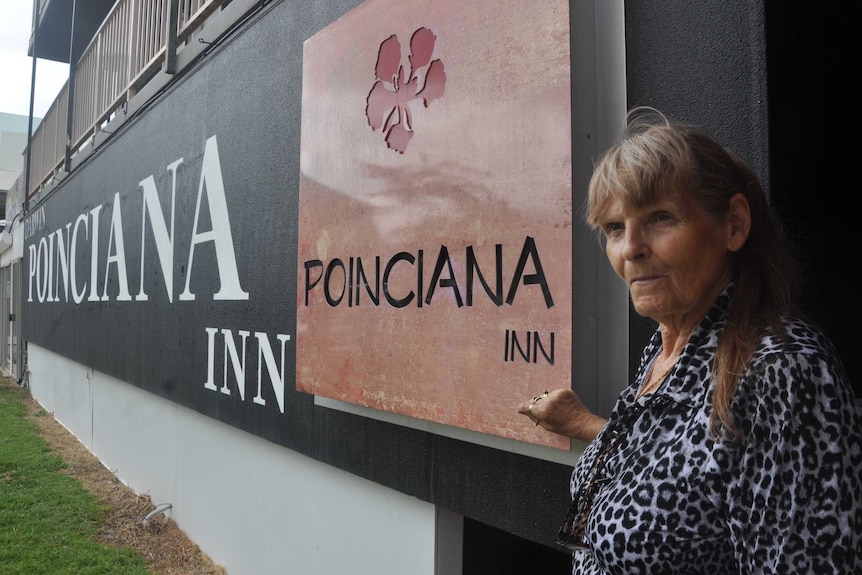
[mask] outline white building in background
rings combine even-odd
[[[0,112],[0,211],[0,285],[0,372],[16,377],[20,374],[20,358],[21,324],[20,273],[23,254],[23,229],[21,221],[24,181],[24,152],[27,146],[28,116]],[[34,117],[34,127],[40,120]]]
[[[24,167],[24,153],[27,143],[27,129],[29,121],[28,116],[0,112],[0,211],[0,220],[13,220],[14,214],[8,212],[6,201],[7,194],[17,179],[22,175]]]

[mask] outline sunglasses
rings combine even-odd
[[[572,551],[583,551],[590,550],[590,546],[585,538],[587,524],[595,497],[603,485],[610,481],[610,477],[601,477],[607,459],[617,447],[623,436],[622,432],[616,428],[606,433],[606,441],[595,461],[588,480],[582,483],[575,495],[561,526],[556,540],[557,544]]]
[[[595,460],[588,479],[582,483],[576,492],[571,504],[561,526],[556,540],[557,544],[571,551],[586,551],[592,549],[586,539],[586,529],[595,498],[602,486],[609,482],[613,478],[603,476],[604,467],[608,459],[618,447],[640,414],[648,406],[635,404],[622,416],[618,422],[607,430],[603,436],[603,444]],[[649,404],[656,403],[656,400],[651,400]]]

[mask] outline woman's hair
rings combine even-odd
[[[629,206],[646,206],[670,190],[691,196],[719,222],[728,216],[730,199],[737,193],[744,194],[750,206],[751,224],[749,237],[741,249],[730,254],[731,276],[735,285],[727,322],[718,342],[713,368],[714,390],[711,429],[716,433],[723,427],[734,436],[742,435],[733,420],[730,404],[736,385],[764,332],[770,328],[782,338],[787,337],[781,318],[795,312],[799,289],[795,258],[782,226],[753,170],[737,156],[694,127],[674,123],[652,108],[638,108],[628,114],[624,135],[601,158],[595,167],[589,186],[586,222],[596,231],[604,213],[618,200]]]

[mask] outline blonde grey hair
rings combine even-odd
[[[769,327],[780,336],[785,336],[782,318],[797,311],[796,302],[800,288],[795,257],[782,225],[754,171],[736,155],[699,129],[674,122],[653,108],[636,108],[628,114],[623,135],[597,162],[588,189],[586,221],[592,229],[597,230],[604,213],[618,201],[627,206],[645,206],[667,193],[687,194],[716,219],[723,220],[729,212],[731,198],[740,192],[748,200],[751,216],[751,230],[745,245],[731,256],[734,289],[728,320],[720,338],[714,362],[713,432],[723,428],[734,436],[739,436],[730,407],[735,387],[764,331]]]

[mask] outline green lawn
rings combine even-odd
[[[132,550],[114,548],[97,543],[92,538],[98,531],[101,513],[97,500],[74,479],[58,472],[65,464],[52,453],[33,425],[26,421],[24,400],[28,398],[27,392],[9,384],[3,377],[0,381],[0,573],[7,575],[100,575],[108,574],[147,575],[149,571],[142,558]]]

